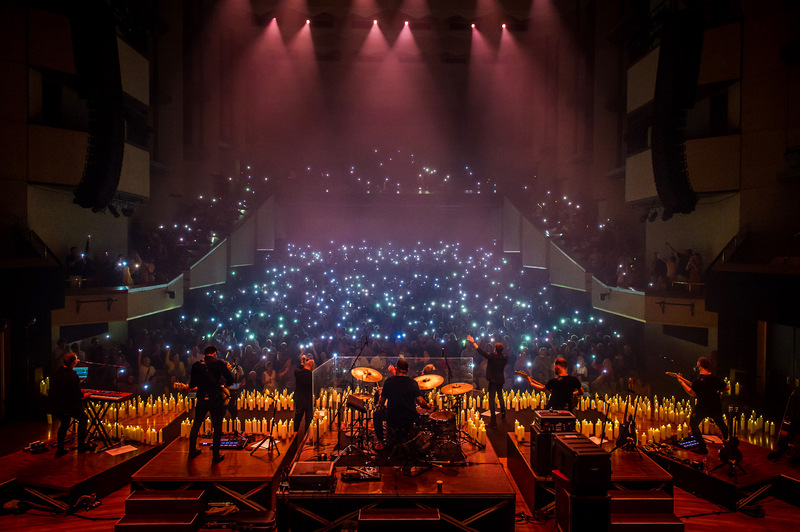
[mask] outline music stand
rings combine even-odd
[[[250,455],[252,456],[266,441],[267,445],[266,448],[268,453],[271,453],[273,450],[277,452],[279,457],[281,453],[274,438],[273,433],[277,408],[277,399],[275,399],[271,393],[269,396],[273,401],[273,413],[270,422],[270,429],[268,434],[251,450]]]

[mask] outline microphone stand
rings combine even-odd
[[[445,363],[447,368],[448,380],[448,384],[450,384],[452,380],[452,372],[450,364],[446,354],[446,351],[444,347],[442,347],[442,355],[445,361]]]
[[[352,372],[361,355],[369,340],[369,336],[365,334],[364,338],[364,342],[359,349],[353,362],[350,367],[349,371],[351,380],[351,389],[355,391],[354,377]]]
[[[252,456],[266,441],[267,445],[266,448],[268,453],[271,453],[273,450],[277,452],[279,457],[281,453],[274,438],[273,433],[277,408],[277,400],[273,396],[271,392],[269,395],[273,402],[273,411],[271,420],[269,433],[251,450],[250,455]],[[277,391],[272,393],[277,394]],[[295,427],[296,431],[299,428]]]

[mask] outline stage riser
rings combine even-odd
[[[438,511],[434,510],[410,509],[403,510],[363,510],[359,511],[358,532],[439,532],[441,521]]]
[[[800,481],[782,474],[775,480],[771,489],[770,494],[779,499],[800,508]]]
[[[391,493],[381,498],[380,505],[396,508],[405,508],[411,511],[417,508],[415,502],[439,509],[442,514],[448,515],[460,521],[473,515],[483,509],[502,504],[500,507],[469,524],[473,529],[497,532],[514,530],[514,498],[503,498],[488,495],[484,497],[437,498],[429,497],[416,500],[404,497],[400,499],[391,499]],[[371,502],[375,502],[375,498],[368,499],[360,498],[329,498],[329,494],[321,493],[312,500],[291,501],[304,509],[331,521],[351,512],[355,514],[352,520],[356,520],[359,510]],[[280,531],[297,531],[316,530],[322,526],[320,522],[281,503],[281,495],[279,494],[278,516],[277,523]],[[464,532],[462,528],[442,520],[440,526],[441,532],[460,531]],[[401,528],[408,532],[417,532],[417,525]]]
[[[660,490],[655,492],[627,491],[612,490],[608,492],[611,497],[611,510],[612,514],[632,514],[636,513],[657,514],[661,513],[666,514],[673,514],[674,510],[674,500],[672,496]]]
[[[678,518],[671,514],[655,514],[647,516],[641,514],[629,515],[621,514],[623,515],[613,515],[611,519],[611,532],[639,532],[643,531],[652,532],[684,532],[684,525]]]
[[[115,528],[115,532],[193,532],[197,530],[199,525],[199,514],[184,516],[181,515],[173,516],[155,515],[125,516],[116,523]]]
[[[131,480],[131,491],[168,490],[178,490],[190,483],[191,489],[205,491],[207,500],[215,502],[230,502],[238,504],[234,498],[217,488],[215,484],[222,485],[239,493],[253,492],[248,499],[253,502],[268,508],[271,506],[273,486],[271,482],[265,482],[243,481],[234,481],[230,480],[216,481],[210,480],[182,481],[141,481]],[[247,510],[252,508],[243,505]]]
[[[598,532],[607,531],[610,527],[610,500],[608,496],[576,496],[559,487],[557,482],[556,495],[556,522],[561,532],[576,532],[589,530]]]
[[[201,513],[205,510],[206,504],[203,498],[204,491],[200,490],[178,490],[174,491],[138,491],[131,493],[125,502],[125,512],[127,516],[149,514],[196,514]]]
[[[736,486],[713,477],[689,466],[654,453],[648,453],[651,459],[673,476],[675,485],[697,496],[714,503],[722,505],[731,510],[735,510],[738,499]]]

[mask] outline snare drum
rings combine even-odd
[[[430,423],[430,417],[435,413],[432,408],[426,409],[421,406],[417,405],[416,409],[418,416],[418,427],[427,427]]]

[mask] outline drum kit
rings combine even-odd
[[[433,454],[438,450],[449,448],[457,448],[460,454],[462,439],[466,438],[474,444],[480,444],[460,429],[459,422],[464,397],[475,388],[471,384],[462,382],[452,383],[443,386],[444,377],[434,374],[423,374],[414,378],[422,392],[430,392],[439,389],[439,393],[445,396],[445,408],[440,410],[417,407],[419,418],[410,436],[410,442],[425,442],[424,446],[418,446]],[[384,377],[380,372],[370,367],[358,367],[351,370],[352,376],[367,385],[376,385],[374,393],[349,394],[347,401],[347,407],[353,410],[355,415],[351,419],[351,442],[347,449],[353,449],[357,452],[368,453],[374,434],[369,428],[372,423],[372,414],[378,405],[381,388],[376,386]]]

